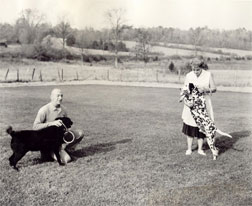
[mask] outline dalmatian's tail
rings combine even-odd
[[[229,134],[224,132],[223,132],[219,129],[218,129],[215,131],[221,135],[231,138],[233,137]]]

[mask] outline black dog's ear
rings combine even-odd
[[[69,125],[71,126],[73,123],[71,119],[69,118],[67,118],[68,120]]]
[[[68,117],[59,117],[54,120],[61,120],[67,128],[70,128],[71,127],[73,123],[71,119]]]
[[[61,119],[68,129],[69,128],[71,127],[73,123],[69,117],[64,117]]]

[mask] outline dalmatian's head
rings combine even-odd
[[[201,95],[201,94],[198,89],[193,83],[189,83],[188,87],[189,89],[189,93],[192,94],[197,95]]]

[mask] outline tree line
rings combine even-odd
[[[62,38],[63,48],[66,44],[73,47],[73,45],[85,48],[103,49],[108,50],[114,48],[113,41],[119,42],[123,40],[135,41],[139,40],[139,35],[141,39],[144,31],[147,36],[148,41],[154,43],[158,42],[168,46],[169,43],[184,44],[189,44],[197,46],[201,46],[225,48],[252,50],[252,31],[247,30],[244,28],[240,28],[233,30],[224,30],[210,29],[207,27],[190,28],[189,30],[183,30],[176,28],[168,28],[160,26],[151,28],[135,28],[125,25],[123,17],[120,12],[117,11],[116,17],[112,16],[116,12],[107,12],[106,18],[112,23],[113,19],[120,17],[121,22],[118,22],[122,25],[112,25],[119,30],[116,32],[121,34],[119,35],[112,35],[110,26],[109,28],[100,30],[96,30],[90,27],[80,30],[81,29],[72,28],[69,22],[66,18],[61,18],[61,21],[57,25],[53,26],[50,23],[46,22],[44,16],[35,10],[27,9],[21,12],[20,16],[13,25],[6,23],[0,23],[0,41],[6,41],[10,43],[33,44],[41,42],[43,38],[49,35]],[[126,51],[123,45],[121,45],[121,49]],[[116,38],[120,36],[120,40]]]

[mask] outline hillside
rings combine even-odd
[[[184,44],[178,44],[170,43],[165,45],[161,43],[157,43],[157,45],[151,47],[151,51],[153,52],[157,52],[162,54],[165,56],[171,56],[175,55],[184,56],[191,56],[195,54],[194,47],[194,45]],[[252,57],[252,51],[247,50],[243,50],[224,48],[214,48],[198,47],[199,50],[197,54],[206,57],[215,58],[236,56],[241,57],[245,57],[249,56]],[[136,42],[132,41],[124,41],[125,45],[126,43],[127,48],[132,49],[136,46]]]
[[[173,44],[175,43],[165,45],[161,43],[157,43],[151,46],[150,52],[155,54],[156,56],[163,57],[172,57],[177,56],[189,58],[195,55],[194,47],[193,45],[179,44]],[[226,58],[224,59],[231,58],[229,59],[240,57],[238,58],[243,58],[252,59],[252,51],[247,50],[243,50],[223,48],[214,48],[198,47],[197,55],[200,55],[206,58]],[[6,48],[4,47],[0,47],[0,54],[14,54],[18,54],[22,52],[33,52],[26,49],[32,45],[10,45]],[[43,46],[49,46],[56,49],[62,49],[62,40],[55,38],[51,38],[50,40],[44,39],[42,43]],[[93,49],[84,49],[83,52],[86,55],[92,55],[111,56],[115,54],[110,51],[99,50]],[[119,56],[126,56],[124,57],[134,56],[134,49],[137,43],[133,41],[124,41],[125,45],[131,52],[119,52]],[[67,50],[74,55],[81,55],[82,52],[80,48],[74,47],[66,46]]]

